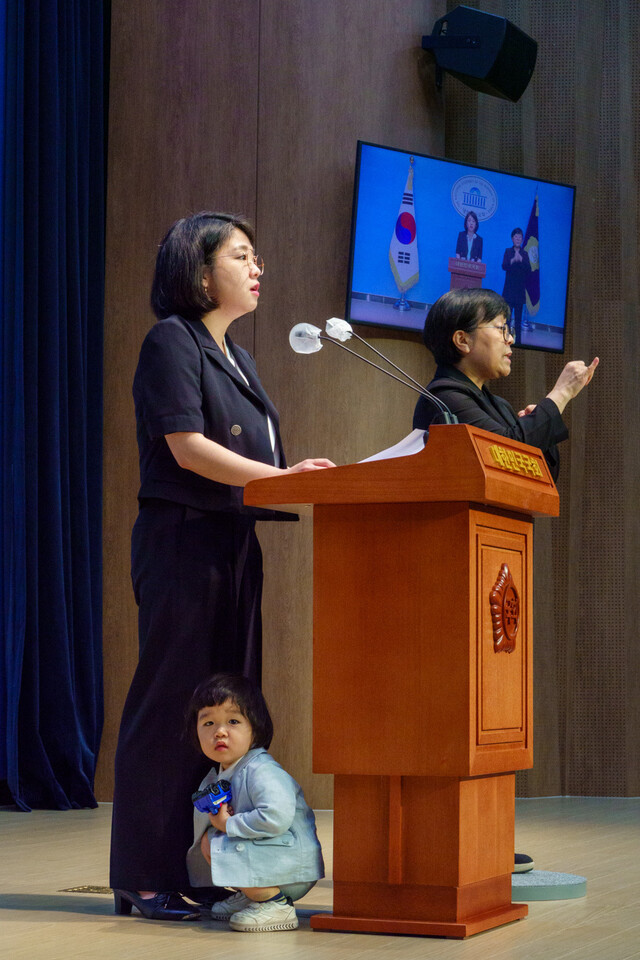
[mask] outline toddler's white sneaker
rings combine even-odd
[[[232,914],[229,925],[236,932],[261,932],[295,930],[299,925],[295,909],[291,903],[279,903],[272,901],[258,902],[252,900],[246,908]]]

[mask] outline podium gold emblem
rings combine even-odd
[[[500,569],[499,575],[489,596],[493,631],[494,652],[505,652],[510,653],[515,650],[520,617],[520,599],[511,573],[507,564],[503,563]]]

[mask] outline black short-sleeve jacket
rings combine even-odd
[[[176,432],[197,432],[242,456],[273,465],[274,455],[268,433],[267,413],[274,424],[280,466],[286,465],[280,437],[278,413],[262,387],[251,355],[227,338],[229,347],[248,384],[218,346],[204,324],[175,315],[156,322],[143,341],[133,385],[141,475],[139,498],[159,498],[185,504],[196,509],[243,513],[266,519],[274,516],[274,512],[243,506],[243,488],[212,481],[177,465],[164,436]]]

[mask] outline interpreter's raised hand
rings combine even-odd
[[[572,361],[566,364],[555,385],[548,395],[557,405],[561,413],[567,403],[572,399],[590,382],[599,363],[599,358],[595,357],[589,367],[582,361]]]
[[[517,417],[521,418],[530,414],[537,408],[537,404],[529,404],[522,410],[518,411]]]
[[[290,467],[285,470],[286,473],[295,473],[306,472],[334,467],[336,466],[333,462],[325,458],[308,458]]]
[[[557,381],[556,386],[567,391],[571,398],[575,397],[591,380],[599,363],[599,358],[595,357],[591,364],[587,367],[583,361],[571,361],[566,365]]]

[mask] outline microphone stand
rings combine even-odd
[[[451,413],[444,403],[440,399],[420,385],[417,381],[357,334],[352,333],[385,361],[405,376],[408,380],[404,380],[349,348],[341,341],[318,333],[318,339],[323,341],[330,342],[389,376],[398,382],[410,388],[432,402],[437,407],[444,419],[444,424],[455,424],[459,422],[457,417]]]

